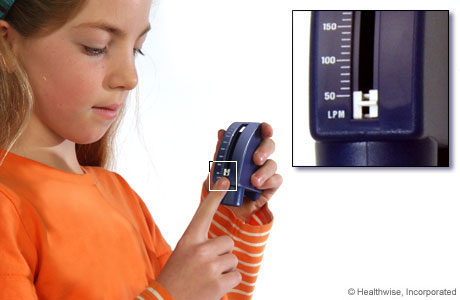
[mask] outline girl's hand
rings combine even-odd
[[[232,253],[234,246],[233,240],[227,236],[221,236],[208,240],[208,232],[214,215],[220,203],[225,195],[225,191],[211,191],[201,203],[188,227],[156,280],[168,291],[175,300],[197,299],[204,300],[218,300],[241,282],[241,274],[236,269],[238,258]],[[214,189],[224,190],[229,188],[229,179],[221,178],[214,184]]]
[[[261,128],[262,142],[253,154],[253,160],[255,164],[261,166],[251,177],[251,184],[255,187],[264,191],[256,201],[254,201],[245,197],[241,207],[237,207],[227,206],[238,218],[240,218],[246,222],[248,222],[253,213],[254,213],[263,207],[270,199],[283,182],[281,175],[276,174],[277,166],[276,162],[268,158],[275,151],[275,145],[272,139],[273,131],[272,127],[266,123],[262,123]],[[218,140],[214,157],[215,161],[219,145],[226,131],[222,129],[218,131]],[[206,180],[205,185],[208,191],[208,180]]]

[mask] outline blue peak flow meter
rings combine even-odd
[[[235,122],[230,125],[220,143],[214,166],[212,181],[214,184],[220,177],[227,177],[230,181],[230,187],[221,204],[233,206],[241,206],[243,202],[243,197],[246,196],[250,199],[257,200],[262,192],[254,187],[250,182],[251,175],[259,168],[253,161],[253,154],[262,141],[260,123],[242,122]]]
[[[312,15],[311,33],[310,82],[310,131],[316,141],[316,161],[319,166],[427,166],[448,165],[448,17],[448,11],[314,11]]]

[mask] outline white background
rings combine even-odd
[[[361,1],[270,1],[162,0],[152,12],[152,29],[143,48],[148,57],[138,57],[140,81],[139,125],[131,108],[127,115],[120,134],[117,172],[125,178],[144,200],[167,241],[174,247],[197,208],[202,183],[208,173],[208,161],[212,159],[219,128],[226,128],[234,121],[268,121],[274,128],[274,137],[277,147],[274,158],[278,163],[278,172],[285,178],[282,187],[269,203],[276,219],[266,249],[263,263],[253,299],[394,299],[390,297],[347,296],[348,288],[415,289],[456,289],[460,296],[460,211],[458,187],[460,176],[456,162],[457,153],[456,140],[458,108],[453,87],[458,86],[458,65],[452,54],[458,47],[457,37],[451,34],[451,79],[451,158],[452,168],[410,169],[356,169],[292,168],[292,106],[291,77],[292,45],[292,9],[451,9],[451,32],[458,32],[457,1],[418,1],[416,6],[404,1],[388,0],[379,2]],[[313,160],[313,144],[305,147]],[[460,299],[456,297],[431,297],[427,299]],[[426,297],[409,297],[409,299],[422,299]],[[133,97],[129,106],[135,107]]]

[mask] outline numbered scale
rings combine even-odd
[[[320,57],[322,65],[336,65],[336,82],[335,86],[329,85],[325,88],[323,93],[325,101],[332,101],[341,98],[350,98],[351,84],[351,54],[352,32],[352,12],[341,12],[341,15],[338,20],[341,23],[331,22],[326,22],[322,23],[323,31],[336,32],[335,36],[331,34],[330,36],[332,39],[334,45],[331,50],[324,52],[331,55],[323,55]],[[328,118],[345,118],[345,110],[331,114],[331,111],[328,111]]]
[[[321,78],[322,80],[315,81],[314,91],[312,95],[317,101],[321,101],[321,114],[319,120],[339,120],[348,118],[352,113],[350,104],[352,97],[352,63],[353,23],[353,12],[349,11],[324,11],[326,12],[317,13],[313,16],[315,29],[312,33],[312,43],[317,46],[312,48],[312,57],[315,57],[315,61],[310,62],[315,65],[311,69],[313,78]]]

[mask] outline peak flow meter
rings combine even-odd
[[[218,151],[214,163],[212,181],[214,184],[220,177],[227,177],[230,182],[230,187],[221,204],[232,206],[241,206],[243,202],[243,197],[245,196],[253,200],[257,200],[263,191],[257,189],[249,182],[252,175],[259,167],[253,161],[253,154],[262,141],[261,132],[261,124],[253,122],[234,122],[227,129],[218,147]]]
[[[316,141],[316,163],[321,166],[427,166],[448,165],[448,11],[313,11],[312,11],[310,65],[310,131]]]

